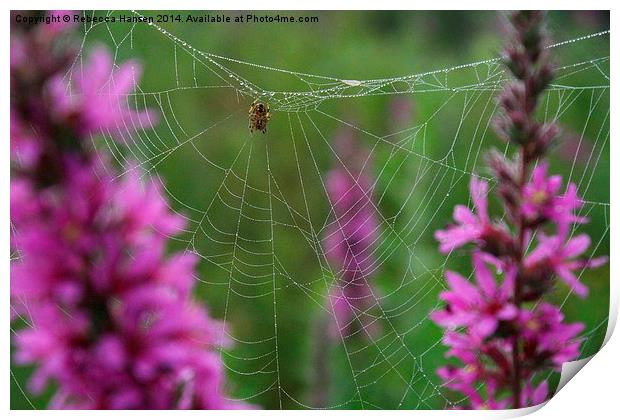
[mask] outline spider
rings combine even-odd
[[[249,111],[249,129],[252,134],[254,130],[258,130],[265,134],[267,129],[267,124],[271,116],[269,109],[269,105],[263,103],[256,99],[251,105]]]

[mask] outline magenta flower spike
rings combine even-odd
[[[59,75],[49,82],[49,90],[51,99],[56,105],[54,109],[55,118],[65,121],[72,121],[75,130],[81,136],[103,133],[113,135],[120,139],[123,133],[146,129],[157,123],[157,115],[151,110],[133,111],[126,102],[126,95],[134,90],[136,82],[141,77],[141,66],[136,62],[126,62],[115,69],[110,53],[104,48],[98,48],[92,52],[89,61],[85,64],[84,69],[75,73],[73,83],[67,83],[64,77]]]
[[[494,151],[489,157],[489,166],[497,182],[495,193],[505,209],[505,221],[501,224],[488,213],[488,188],[487,181],[471,177],[470,194],[475,212],[459,204],[454,209],[454,224],[435,233],[440,252],[447,253],[466,246],[471,247],[474,283],[455,272],[446,272],[448,289],[439,295],[445,306],[430,315],[436,324],[446,329],[442,343],[450,349],[445,355],[459,362],[438,368],[437,373],[447,389],[461,393],[467,403],[457,408],[484,409],[518,408],[542,403],[549,398],[549,387],[545,380],[534,383],[537,372],[560,370],[563,363],[573,360],[579,356],[583,323],[565,323],[561,309],[544,300],[560,279],[580,298],[587,296],[588,288],[579,279],[582,270],[598,267],[607,261],[607,257],[579,258],[590,247],[590,238],[585,234],[572,235],[573,228],[588,221],[576,212],[584,205],[574,184],[570,183],[562,194],[562,176],[548,174],[548,163],[542,159],[559,131],[555,124],[539,124],[534,117],[539,97],[553,77],[545,46],[544,13],[537,11],[524,11],[511,14],[512,39],[504,54],[506,65],[516,79],[506,85],[498,100],[502,111],[496,123],[497,132],[502,139],[515,145],[519,152],[513,161]],[[499,275],[492,274],[489,265],[495,268]]]
[[[218,349],[226,345],[220,323],[209,317],[206,308],[194,301],[191,294],[196,283],[197,256],[189,253],[166,253],[168,241],[182,232],[186,219],[171,210],[162,192],[162,186],[135,169],[119,177],[105,152],[91,148],[90,135],[115,133],[126,137],[133,131],[149,127],[156,120],[150,111],[134,111],[120,98],[134,90],[139,74],[137,63],[124,63],[115,70],[110,54],[101,48],[92,54],[82,73],[66,84],[64,80],[75,52],[65,43],[54,44],[59,37],[69,35],[71,25],[39,26],[11,37],[18,50],[11,58],[11,154],[14,171],[11,178],[11,246],[16,256],[11,262],[11,318],[15,323],[15,363],[34,366],[27,388],[38,395],[54,384],[50,408],[85,409],[222,409],[247,407],[226,397],[224,371]],[[33,58],[31,63],[22,62],[24,56]]]
[[[374,253],[379,234],[379,224],[377,220],[376,209],[372,196],[372,180],[360,157],[365,154],[356,143],[351,133],[343,133],[337,140],[337,145],[344,158],[341,164],[330,171],[327,176],[326,186],[335,219],[328,227],[324,239],[325,252],[329,260],[337,271],[339,280],[330,291],[330,299],[340,331],[352,334],[357,331],[353,324],[360,324],[367,334],[375,334],[380,330],[376,319],[367,311],[376,305],[376,296],[369,281],[377,268]],[[338,336],[338,328],[332,324],[332,335]]]

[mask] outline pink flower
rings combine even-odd
[[[390,101],[388,106],[391,126],[394,131],[400,131],[409,126],[412,119],[415,119],[416,109],[414,102],[410,96],[397,96]]]
[[[495,278],[483,261],[481,255],[474,255],[473,261],[476,286],[455,272],[446,272],[446,277],[449,286],[449,290],[441,292],[440,297],[446,304],[446,309],[433,312],[430,317],[438,324],[448,328],[466,327],[473,336],[483,338],[490,336],[495,332],[500,321],[510,320],[516,317],[517,309],[511,302],[512,292],[514,285],[516,271],[512,268],[506,273],[502,283],[498,286]]]
[[[84,136],[95,133],[111,134],[122,139],[125,133],[150,128],[157,120],[156,115],[150,110],[135,111],[128,104],[127,95],[133,91],[137,81],[140,77],[141,68],[138,63],[131,61],[125,63],[115,70],[111,55],[105,48],[99,48],[93,52],[82,70],[73,73],[73,82],[68,84],[62,76],[57,76],[50,81],[49,90],[52,100],[55,105],[54,112],[57,119],[73,127],[79,136]]]
[[[580,255],[587,250],[590,244],[590,237],[586,234],[581,234],[569,239],[568,237],[569,231],[569,226],[560,226],[558,233],[553,236],[539,235],[539,241],[538,245],[525,259],[524,264],[526,269],[530,271],[535,271],[537,267],[543,267],[551,270],[570,287],[571,287],[578,296],[583,297],[587,295],[588,291],[587,287],[580,282],[574,271],[586,268],[594,268],[606,263],[607,258],[603,257],[587,260],[575,259]]]
[[[336,218],[329,226],[324,241],[328,258],[343,271],[343,276],[349,281],[370,275],[376,268],[376,263],[373,256],[374,247],[378,237],[379,228],[372,200],[370,178],[363,174],[356,179],[344,169],[336,168],[329,173],[327,179],[327,188]]]
[[[519,322],[525,342],[524,346],[528,360],[541,366],[553,366],[559,369],[564,362],[575,360],[579,355],[580,341],[576,338],[584,328],[584,324],[578,323],[568,324],[564,323],[564,316],[558,308],[548,303],[542,303],[532,311],[522,310],[519,318]]]
[[[508,408],[511,399],[507,398],[497,399],[495,394],[496,390],[492,383],[486,383],[486,395],[482,395],[477,389],[472,389],[466,395],[469,399],[471,409],[476,410],[502,410]]]
[[[586,261],[577,258],[590,246],[590,238],[585,234],[569,238],[569,232],[575,223],[585,223],[587,219],[574,213],[583,205],[574,184],[570,184],[561,196],[562,179],[559,175],[548,176],[545,161],[531,170],[533,163],[544,157],[560,129],[554,124],[539,123],[534,116],[541,95],[553,78],[553,71],[545,49],[544,13],[539,11],[519,11],[509,16],[511,41],[504,49],[505,64],[515,78],[505,85],[498,103],[502,111],[496,125],[498,135],[518,147],[518,154],[513,160],[498,152],[490,154],[489,165],[497,180],[495,192],[503,206],[508,226],[492,224],[487,211],[487,183],[471,178],[470,190],[475,212],[458,205],[454,212],[455,225],[435,233],[441,252],[445,253],[472,242],[475,285],[451,271],[446,273],[450,289],[439,294],[447,308],[432,313],[431,318],[439,325],[447,329],[442,342],[450,348],[446,355],[456,357],[462,366],[448,365],[437,370],[446,387],[458,391],[468,399],[467,408],[518,408],[542,403],[549,397],[548,383],[544,380],[534,387],[535,375],[551,369],[560,369],[562,364],[579,356],[580,341],[576,338],[583,329],[582,323],[567,324],[560,309],[543,300],[553,287],[556,275],[573,288],[578,296],[585,296],[587,289],[578,279],[575,270],[596,267],[607,260],[603,258]],[[486,262],[505,274],[498,285],[487,267]],[[543,233],[546,226],[552,224],[558,229],[556,235],[548,236]],[[528,254],[530,242],[538,245]]]
[[[30,132],[26,128],[14,109],[10,109],[10,146],[11,158],[19,162],[21,167],[26,168],[32,168],[37,162],[41,153],[41,143],[34,134]]]
[[[480,380],[484,372],[476,363],[471,365],[466,365],[463,367],[457,367],[450,365],[441,367],[437,370],[437,374],[442,380],[442,386],[451,390],[466,394],[472,393],[476,386],[476,382]]]
[[[340,285],[340,284],[333,286],[329,295],[331,307],[333,308],[336,322],[330,325],[330,334],[333,338],[337,338],[343,334],[353,334],[357,331],[355,327],[361,327],[364,331],[364,335],[376,336],[381,330],[377,317],[373,316],[368,312],[376,304],[376,299],[370,286],[362,278],[358,280]]]
[[[167,238],[179,233],[183,226],[182,219],[168,209],[157,184],[148,181],[141,186],[138,173],[133,172],[120,180],[114,180],[108,167],[67,159],[67,174],[63,188],[51,187],[42,191],[28,190],[27,183],[16,183],[11,206],[17,217],[15,241],[22,256],[12,263],[11,291],[14,315],[25,318],[30,326],[16,332],[16,359],[17,363],[37,365],[29,386],[33,392],[42,392],[49,381],[56,382],[58,389],[51,404],[55,408],[186,408],[219,409],[231,407],[220,391],[223,379],[223,367],[215,348],[224,344],[220,324],[209,317],[203,307],[191,301],[191,291],[195,282],[196,256],[191,254],[164,255]]]
[[[332,335],[336,337],[343,331],[353,333],[355,321],[359,322],[367,334],[375,335],[380,329],[376,319],[367,312],[377,303],[369,279],[377,268],[377,261],[374,255],[380,227],[372,197],[372,178],[361,168],[360,161],[363,150],[355,144],[355,138],[348,132],[338,137],[337,146],[351,168],[337,167],[328,172],[326,183],[329,201],[336,219],[327,227],[323,242],[326,255],[338,274],[340,281],[330,289],[330,302],[333,307],[338,326],[332,325]],[[348,172],[354,167],[359,168],[359,174],[355,175]]]
[[[476,212],[475,214],[468,208],[462,205],[455,206],[453,217],[457,224],[447,228],[446,230],[439,230],[435,233],[435,237],[440,243],[440,252],[447,253],[469,242],[479,242],[482,238],[485,231],[490,222],[487,211],[487,203],[488,183],[473,176],[470,181],[470,193]]]
[[[468,398],[468,405],[464,407],[462,406],[455,406],[454,409],[490,410],[500,410],[508,408],[510,402],[508,398],[502,398],[498,399],[496,393],[498,393],[498,386],[492,381],[488,381],[479,387],[471,386],[464,386],[458,390]]]
[[[435,237],[440,243],[439,250],[443,253],[447,253],[468,243],[473,243],[494,256],[512,252],[514,246],[508,233],[503,227],[493,224],[488,216],[487,205],[488,183],[473,176],[470,181],[470,195],[475,209],[475,213],[465,206],[457,205],[454,210],[453,216],[456,224],[448,226],[446,230],[439,230],[435,232]]]
[[[40,29],[48,36],[55,36],[71,29],[77,25],[73,18],[77,13],[79,15],[81,13],[73,10],[52,10],[47,12],[47,16],[55,16],[59,18],[58,20],[45,25],[40,25]],[[69,18],[68,22],[65,20],[67,15]]]
[[[447,357],[456,357],[464,365],[461,367],[450,365],[443,366],[436,370],[438,375],[444,382],[443,386],[462,393],[467,393],[480,380],[485,377],[485,369],[479,357],[482,341],[479,337],[468,334],[463,334],[452,331],[447,331],[444,336],[442,341],[444,345],[448,346],[449,350],[446,354]]]
[[[522,391],[521,400],[521,407],[528,407],[535,406],[547,401],[549,393],[547,380],[543,380],[535,387],[530,383],[526,384]]]
[[[582,223],[588,220],[585,218],[576,216],[573,212],[584,204],[577,194],[575,185],[571,183],[563,196],[558,194],[562,184],[562,176],[556,175],[547,177],[548,164],[544,161],[532,171],[532,180],[523,187],[521,210],[524,216],[531,222],[537,222],[546,220],[550,220],[560,224],[573,223]]]

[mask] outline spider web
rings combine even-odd
[[[442,388],[434,370],[445,362],[440,329],[434,328],[428,314],[440,305],[436,295],[444,288],[443,271],[464,266],[465,254],[439,255],[433,236],[457,202],[464,202],[470,176],[490,177],[483,170],[483,153],[494,145],[508,154],[512,151],[497,142],[490,126],[496,110],[495,98],[507,76],[497,58],[409,75],[369,80],[359,80],[304,73],[214,54],[188,42],[158,24],[133,24],[121,30],[105,23],[84,25],[84,46],[93,41],[103,41],[112,47],[117,64],[128,57],[167,56],[160,68],[145,68],[145,74],[158,73],[157,82],[140,83],[134,93],[125,96],[130,108],[154,107],[161,117],[157,130],[138,130],[116,142],[110,133],[92,140],[97,146],[107,148],[123,173],[139,170],[143,176],[161,177],[172,209],[187,220],[186,233],[174,241],[178,247],[201,258],[199,297],[207,300],[213,316],[221,319],[233,346],[220,348],[234,399],[276,408],[373,408],[442,409],[460,403],[459,396]],[[609,30],[561,42],[550,46],[563,60],[541,107],[545,121],[570,122],[573,149],[564,150],[565,181],[575,182],[585,201],[581,213],[594,221],[587,229],[594,241],[590,253],[596,255],[609,248],[609,197],[596,191],[595,184],[609,178]],[[365,164],[374,176],[373,194],[380,227],[373,253],[373,306],[364,313],[382,328],[377,336],[362,328],[340,331],[334,342],[322,341],[316,319],[337,323],[328,295],[341,275],[328,263],[322,237],[335,221],[334,210],[327,197],[324,174],[335,165],[350,171],[331,141],[342,130],[352,131],[373,156]],[[377,109],[393,98],[415,98],[430,94],[432,109],[419,110],[417,119],[404,125],[366,121],[347,112],[350,107]],[[247,107],[256,98],[269,103],[272,115],[267,135],[251,135],[247,129]],[[330,400],[318,403],[313,391],[315,370],[326,369],[315,360],[323,346],[330,364]],[[596,351],[607,326],[606,315],[590,323],[582,348],[584,354]],[[558,303],[568,310],[575,305],[564,287],[557,292]],[[202,97],[219,104],[219,109],[200,107]],[[137,51],[137,38],[150,40],[150,48]],[[80,53],[72,71],[78,71],[88,55]],[[587,102],[589,113],[582,116],[577,106]],[[194,112],[187,115],[186,103],[195,104]],[[233,137],[238,140],[224,143],[219,139]]]

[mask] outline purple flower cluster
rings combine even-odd
[[[341,134],[336,140],[342,163],[327,174],[327,190],[335,219],[327,228],[324,243],[326,254],[333,266],[337,268],[340,280],[330,291],[331,304],[334,309],[338,326],[333,326],[332,335],[338,336],[339,330],[353,335],[356,331],[355,324],[360,324],[366,334],[376,334],[379,330],[377,319],[368,312],[376,303],[375,295],[368,280],[378,266],[374,254],[379,232],[375,205],[372,200],[372,178],[367,174],[368,156],[355,142],[355,137],[348,131]]]
[[[132,92],[136,82],[141,76],[141,66],[136,62],[131,61],[123,63],[116,71],[113,66],[112,57],[106,49],[101,47],[92,52],[90,59],[85,65],[81,73],[77,75],[70,87],[60,75],[53,78],[49,83],[49,92],[50,100],[54,105],[52,117],[57,120],[71,123],[71,128],[78,136],[85,136],[94,132],[102,132],[113,135],[121,140],[126,133],[151,127],[157,120],[156,115],[149,110],[135,111],[129,108],[126,102],[126,95]]]
[[[516,80],[506,86],[499,100],[503,112],[497,123],[497,132],[504,140],[517,145],[519,152],[514,159],[509,159],[496,152],[490,153],[489,166],[497,182],[496,191],[507,215],[505,223],[494,220],[488,213],[488,183],[473,176],[470,183],[470,195],[475,211],[461,205],[454,209],[454,224],[435,233],[441,252],[447,253],[469,244],[473,246],[472,259],[474,283],[454,272],[446,272],[448,289],[439,296],[446,306],[430,315],[436,323],[447,330],[442,341],[449,349],[447,356],[456,358],[461,364],[442,367],[437,371],[447,388],[464,394],[469,401],[464,408],[516,408],[543,403],[549,396],[548,384],[544,380],[534,385],[535,373],[551,369],[559,370],[564,362],[574,360],[579,354],[579,335],[584,327],[579,323],[567,324],[560,309],[544,300],[559,279],[580,297],[586,296],[588,289],[579,279],[580,270],[596,267],[607,262],[606,258],[579,258],[590,246],[590,238],[585,234],[570,237],[573,227],[588,220],[576,213],[583,204],[572,182],[562,191],[562,178],[558,175],[548,175],[548,165],[542,159],[559,130],[554,124],[540,124],[534,116],[539,98],[552,79],[553,74],[545,48],[544,13],[536,11],[524,11],[511,14],[512,39],[504,54],[507,66]]]
[[[137,171],[117,177],[105,154],[89,147],[86,136],[105,132],[126,136],[133,130],[149,126],[155,119],[150,111],[132,111],[121,98],[134,88],[138,64],[125,64],[115,71],[109,54],[103,48],[95,51],[81,73],[68,82],[65,76],[75,54],[66,37],[69,26],[40,25],[14,29],[11,41],[11,145],[13,170],[11,180],[11,244],[18,257],[11,264],[11,314],[16,326],[14,341],[16,363],[35,365],[28,389],[40,394],[51,381],[57,386],[49,406],[53,408],[127,409],[211,409],[242,408],[223,396],[223,366],[214,347],[222,345],[221,325],[210,318],[204,308],[191,299],[197,260],[193,254],[166,254],[167,239],[181,233],[185,219],[170,210],[158,184]]]

